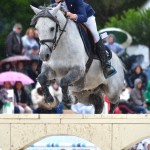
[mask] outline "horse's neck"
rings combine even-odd
[[[66,42],[70,43],[74,42],[75,38],[73,41],[72,38],[74,38],[74,35],[79,35],[79,32],[76,25],[73,21],[69,19],[66,27],[65,31],[62,36],[64,37],[62,39],[61,37],[61,42],[65,42],[66,44]],[[62,13],[59,13],[59,17],[58,18],[60,21],[61,29],[63,29],[67,21],[67,17],[66,19]]]
[[[86,63],[86,62],[88,58],[86,54],[84,46],[78,30],[76,25],[73,21],[69,20],[68,19],[68,23],[66,27],[65,31],[61,37],[59,42],[57,46],[55,51],[52,53],[54,62],[56,60],[61,61],[58,63],[62,63],[68,66],[73,65],[75,65],[79,63],[82,64]],[[62,30],[67,20],[66,19],[61,12],[61,15],[59,14],[58,13],[59,17],[57,17],[59,20],[61,27]],[[60,32],[61,32],[60,30],[59,34],[60,36]],[[62,59],[57,59],[60,58]]]
[[[68,46],[72,46],[72,48],[76,47],[77,44],[80,45],[82,41],[81,37],[80,36],[79,32],[76,25],[73,21],[69,19],[64,33],[63,34],[58,45],[63,46],[66,52],[68,49],[69,51]],[[61,29],[63,29],[65,25],[67,20],[61,12],[59,12],[57,17],[58,17],[61,27]]]

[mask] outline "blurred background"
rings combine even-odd
[[[115,0],[85,0],[93,6],[96,12],[96,15],[98,27],[100,29],[107,27],[113,26],[122,28],[129,32],[133,36],[134,40],[135,43],[139,43],[144,44],[148,46],[150,46],[150,42],[149,37],[150,36],[148,28],[150,23],[150,10],[144,11],[144,15],[141,11],[142,7],[146,4],[147,0]],[[17,22],[20,22],[23,26],[23,33],[26,33],[25,32],[28,26],[29,28],[30,21],[33,15],[33,13],[29,6],[31,4],[37,7],[44,4],[48,5],[50,0],[19,0],[8,0],[10,1],[1,0],[0,3],[0,55],[0,59],[2,59],[5,55],[5,41],[8,34],[11,30],[13,25]],[[140,22],[142,18],[143,22]]]
[[[32,27],[30,27],[30,21],[34,14],[30,7],[30,5],[37,7],[45,5],[46,6],[50,5],[50,0],[0,0],[0,113],[14,114],[23,113],[57,114],[68,113],[75,113],[82,114],[85,109],[89,113],[95,113],[94,107],[92,105],[88,106],[79,103],[71,108],[67,108],[62,102],[62,93],[61,88],[57,80],[55,80],[51,83],[49,88],[50,92],[55,99],[57,94],[57,97],[59,103],[58,107],[54,109],[50,108],[50,106],[44,102],[44,98],[41,87],[37,82],[36,79],[40,71],[41,63],[38,56],[40,46],[37,31]],[[109,35],[106,44],[112,46],[110,49],[115,51],[125,65],[127,71],[125,73],[125,85],[121,95],[119,104],[115,111],[115,114],[146,114],[150,112],[150,56],[149,52],[150,44],[150,0],[84,0],[87,2],[94,8],[98,29],[100,34],[107,31]],[[136,150],[138,146],[142,149],[150,147],[150,139],[137,144],[129,150]],[[12,53],[13,45],[10,44],[13,40],[13,44],[16,42],[13,38],[14,33],[17,38],[17,41],[18,51]],[[106,96],[105,98],[105,112],[109,113],[110,107],[110,103]],[[137,89],[141,92],[137,97]],[[117,43],[118,48],[112,47]]]

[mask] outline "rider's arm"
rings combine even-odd
[[[57,3],[54,1],[56,0],[51,0],[50,3],[51,4]]]
[[[76,12],[77,17],[76,21],[79,22],[86,22],[87,20],[87,15],[83,0],[75,0],[75,6],[76,10],[77,14]]]

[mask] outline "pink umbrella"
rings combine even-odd
[[[0,61],[0,65],[1,64],[8,62],[22,61],[27,61],[32,60],[30,58],[26,56],[19,55],[17,56],[12,56],[4,59]]]
[[[26,75],[22,73],[10,71],[8,72],[0,73],[0,83],[2,86],[4,82],[8,82],[8,81],[12,83],[13,84],[17,81],[21,81],[22,83],[22,84],[26,85],[34,83],[34,81]]]

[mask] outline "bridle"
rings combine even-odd
[[[66,21],[66,22],[62,30],[59,23],[59,22],[56,17],[55,17],[51,14],[49,10],[51,9],[48,8],[46,8],[44,9],[33,17],[31,21],[31,25],[35,25],[38,19],[42,17],[44,18],[48,18],[55,22],[56,24],[56,30],[55,35],[53,39],[46,39],[40,40],[40,44],[42,45],[46,45],[52,54],[53,49],[54,50],[55,50],[64,32],[66,32],[66,30],[65,30],[67,26],[69,18],[67,16]],[[52,43],[52,46],[51,47],[46,43]],[[59,31],[61,32],[58,38],[58,31]]]

